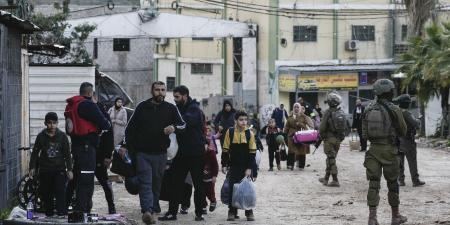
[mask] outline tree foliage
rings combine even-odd
[[[65,46],[68,53],[60,57],[56,57],[39,55],[34,55],[32,59],[33,62],[42,63],[72,63],[91,64],[92,60],[86,50],[84,44],[90,33],[94,31],[96,27],[96,25],[82,24],[72,28],[67,22],[69,15],[69,11],[68,7],[69,1],[65,0],[62,9],[59,5],[55,5],[55,9],[57,9],[58,13],[51,15],[45,15],[41,13],[36,13],[32,15],[31,21],[41,28],[43,32],[37,32],[31,35],[31,43],[41,45],[52,45],[56,44]]]

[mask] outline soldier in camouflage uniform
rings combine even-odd
[[[323,185],[327,185],[331,187],[339,187],[340,185],[337,177],[338,171],[336,164],[336,158],[342,141],[345,137],[345,133],[344,130],[337,128],[339,121],[334,121],[341,119],[343,123],[343,129],[348,128],[347,120],[343,112],[339,106],[341,103],[341,96],[334,92],[330,92],[327,97],[327,102],[330,108],[325,112],[319,128],[320,136],[324,141],[324,152],[327,156],[326,163],[326,172],[324,177],[319,179],[319,180]],[[330,175],[332,175],[333,181],[329,183],[328,182]],[[339,116],[335,115],[339,114]]]
[[[407,218],[399,214],[399,186],[397,180],[399,173],[399,168],[397,156],[397,151],[398,143],[397,138],[405,136],[406,132],[406,125],[401,110],[391,102],[393,97],[394,83],[387,79],[378,79],[373,86],[374,92],[377,97],[376,101],[373,102],[367,107],[363,117],[362,132],[363,138],[368,139],[371,143],[369,151],[366,152],[364,164],[369,182],[369,186],[367,198],[369,209],[369,214],[368,225],[378,225],[377,216],[377,208],[380,199],[379,195],[380,185],[380,181],[382,174],[386,180],[388,188],[388,200],[392,210],[392,218],[391,225],[397,225],[406,222]]]
[[[408,110],[410,106],[411,102],[411,97],[407,94],[403,94],[394,99],[394,102],[398,103],[403,113],[403,116],[407,125],[407,134],[403,137],[399,138],[400,143],[399,147],[399,151],[398,158],[399,156],[400,175],[398,180],[400,186],[405,186],[405,176],[404,172],[405,164],[405,155],[408,162],[410,172],[413,185],[413,187],[423,186],[426,183],[419,179],[419,176],[417,166],[417,148],[416,144],[415,139],[416,130],[420,127],[420,120],[416,119]]]

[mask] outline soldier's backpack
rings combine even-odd
[[[349,130],[349,128],[346,115],[342,109],[337,109],[339,110],[330,113],[331,121],[331,127],[333,132],[339,139],[343,140],[347,134]]]
[[[367,124],[367,128],[366,130],[367,134],[367,138],[370,140],[390,138],[394,136],[395,132],[392,122],[392,118],[389,111],[388,107],[384,106],[379,103],[373,103],[366,109],[364,119]]]

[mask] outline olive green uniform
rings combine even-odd
[[[332,123],[330,114],[338,110],[338,108],[332,107],[324,113],[323,119],[320,124],[319,131],[321,137],[324,141],[324,152],[327,156],[326,163],[326,174],[337,175],[338,171],[336,163],[336,158],[342,141],[342,137],[337,137],[340,136],[334,133],[333,132],[330,124]]]
[[[416,129],[420,127],[420,121],[414,118],[412,114],[406,109],[402,109],[403,114],[405,121],[407,125],[407,134],[403,137],[400,138],[399,155],[400,171],[399,180],[404,182],[405,177],[404,170],[404,166],[405,156],[406,156],[408,163],[411,176],[413,183],[417,183],[420,181],[417,166],[417,152],[415,139],[414,137],[416,133]]]
[[[401,109],[385,99],[380,99],[392,112],[394,118],[390,121],[395,128],[391,138],[379,139],[371,139],[368,135],[368,125],[367,118],[364,118],[362,128],[363,138],[368,139],[371,144],[369,149],[366,153],[364,164],[366,171],[367,178],[369,181],[369,188],[367,196],[368,206],[371,207],[377,207],[380,199],[379,195],[381,175],[383,175],[387,182],[388,190],[388,200],[391,207],[398,207],[400,203],[399,196],[399,186],[397,180],[399,173],[399,165],[397,157],[397,146],[396,139],[405,135],[407,127],[403,117]],[[373,105],[372,104],[380,104],[378,103],[371,103],[366,110],[366,114]]]

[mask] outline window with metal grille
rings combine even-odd
[[[126,38],[114,38],[113,41],[113,51],[130,51],[130,39]]]
[[[93,47],[93,58],[96,59],[98,58],[98,39],[96,38],[94,38]]]
[[[363,25],[362,26],[358,25],[356,26],[352,26],[352,40],[367,41],[375,41],[375,26]]]
[[[294,26],[293,29],[293,41],[296,42],[316,42],[317,40],[317,26]]]
[[[407,25],[402,25],[401,32],[401,39],[402,41],[406,41],[407,39],[407,34],[408,32]]]
[[[171,92],[172,91],[174,90],[175,86],[175,77],[166,77],[166,85],[167,91]]]
[[[212,64],[204,63],[192,63],[191,66],[191,74],[212,74]]]

